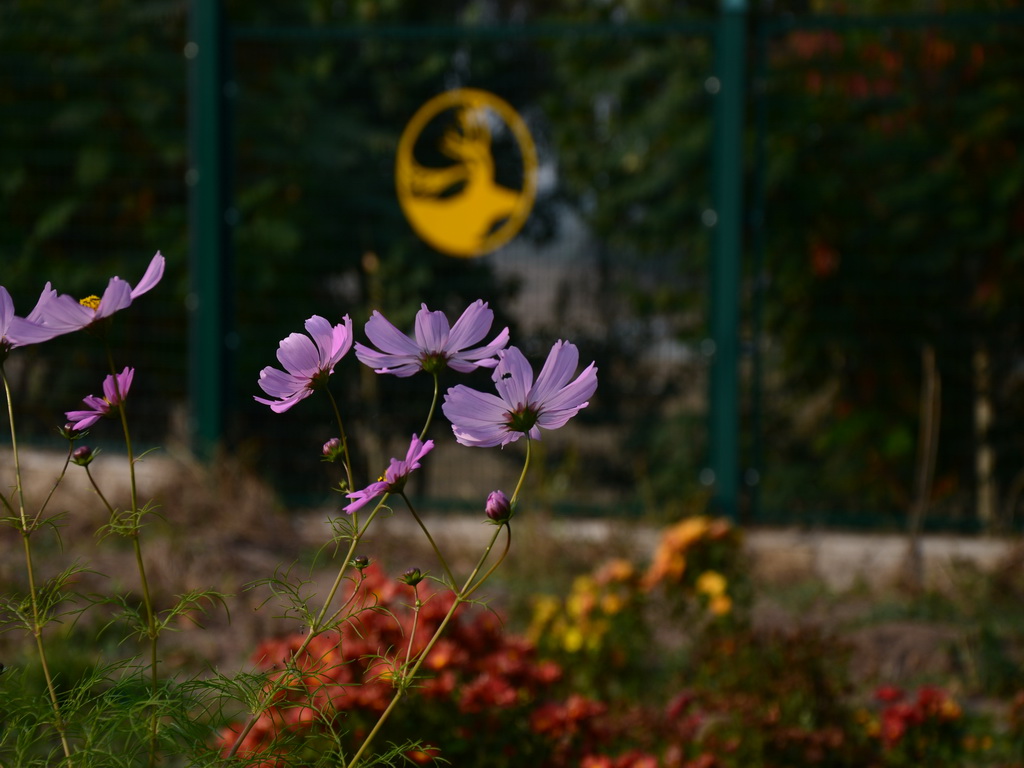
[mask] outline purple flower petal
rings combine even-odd
[[[270,400],[254,396],[254,400],[259,403],[269,406],[274,413],[284,413],[296,404],[307,397],[312,394],[312,390],[299,391],[293,394],[278,400]]]
[[[267,366],[260,372],[258,383],[260,387],[267,395],[277,398],[289,397],[305,385],[302,381],[294,376],[272,367]]]
[[[365,327],[366,335],[378,349],[373,349],[357,343],[356,354],[359,360],[381,374],[385,373],[403,377],[410,376],[423,369],[436,374],[440,366],[446,365],[459,372],[469,372],[479,367],[494,367],[496,352],[508,344],[508,328],[504,329],[491,343],[479,349],[466,349],[485,336],[493,320],[493,313],[484,302],[476,300],[462,315],[452,329],[442,311],[431,311],[424,303],[416,314],[413,339],[404,335],[378,312],[374,312]]]
[[[14,316],[14,306],[13,301],[9,293],[5,287],[0,286],[0,340],[6,338],[11,321]]]
[[[433,440],[422,441],[414,433],[407,452],[405,462],[406,474],[415,469],[420,468],[419,460],[432,450],[434,446]]]
[[[65,414],[68,421],[74,430],[84,430],[96,423],[100,419],[103,414],[95,411],[90,411],[83,410],[81,411],[70,411]]]
[[[146,271],[140,281],[130,293],[130,298],[133,300],[146,293],[152,289],[162,278],[165,266],[165,259],[159,251],[152,258]]]
[[[127,367],[118,376],[107,376],[103,384],[104,395],[107,402],[113,405],[117,405],[124,400],[127,396],[131,386],[134,374],[134,369]]]
[[[452,357],[449,361],[449,366],[460,372],[468,372],[477,367],[494,368],[498,362],[497,353],[507,346],[509,339],[509,330],[505,327],[489,345],[472,350],[468,350]]]
[[[269,366],[260,371],[258,385],[271,399],[254,396],[256,402],[269,406],[275,413],[283,413],[308,396],[332,374],[337,363],[351,348],[351,319],[346,315],[343,322],[333,327],[324,318],[314,315],[305,321],[304,325],[310,336],[294,332],[281,340],[276,355],[284,371]]]
[[[527,434],[532,439],[541,439],[541,429],[559,428],[586,406],[597,387],[597,370],[593,362],[570,384],[579,358],[577,347],[567,342],[559,341],[552,348],[535,383],[531,366],[521,352],[515,346],[499,352],[499,360],[492,377],[500,397],[480,392],[461,385],[448,389],[441,409],[451,423],[454,435],[460,444],[481,447],[503,446]]]
[[[131,288],[130,284],[114,276],[108,283],[99,305],[93,312],[93,321],[110,316],[116,312],[127,307],[132,303]]]
[[[415,318],[415,337],[419,350],[428,354],[437,354],[443,351],[448,343],[450,327],[448,321],[443,312],[439,311],[430,311],[423,303]]]
[[[83,305],[69,295],[56,293],[48,282],[36,306],[26,319],[51,329],[55,335],[71,332],[84,328],[96,321],[108,317],[129,306],[135,298],[151,290],[162,278],[164,270],[164,257],[158,252],[151,261],[138,286],[133,290],[129,283],[116,276],[110,279],[96,309]]]
[[[15,316],[11,320],[6,336],[7,341],[11,347],[16,347],[45,342],[60,334],[59,331],[29,322],[25,319]]]
[[[333,368],[332,356],[334,341],[333,327],[325,318],[315,315],[307,319],[304,326],[314,345],[317,357],[314,367],[319,370],[327,370]]]
[[[120,374],[107,376],[104,380],[102,386],[104,397],[98,397],[91,394],[82,399],[86,409],[69,411],[64,413],[74,429],[81,430],[91,426],[102,417],[111,414],[114,408],[123,403],[130,389],[134,374],[134,368],[126,367]]]
[[[14,313],[14,305],[9,293],[4,287],[0,285],[0,347],[13,348],[26,345],[44,342],[59,335],[60,331],[50,328],[46,328],[33,319],[17,317]],[[48,283],[32,313],[36,313],[39,304],[43,302],[44,298],[48,301],[54,293]]]
[[[92,309],[81,304],[70,296],[63,294],[53,296],[41,301],[28,319],[37,319],[32,316],[37,316],[40,323],[47,327],[51,327],[61,333],[66,333],[76,331],[89,325],[95,318],[95,313]]]
[[[365,331],[367,336],[374,345],[385,354],[404,356],[417,356],[420,350],[417,345],[400,331],[382,315],[375,310],[366,324]]]
[[[573,382],[565,386],[547,398],[544,413],[574,408],[574,412],[587,405],[590,397],[596,392],[597,384],[596,366],[592,362]]]
[[[356,342],[355,345],[357,358],[365,365],[371,368],[378,374],[388,374],[400,377],[409,377],[422,369],[419,359],[406,356],[390,354],[383,354]]]
[[[482,300],[477,300],[466,309],[452,327],[448,339],[449,346],[454,349],[465,349],[482,340],[492,325],[494,313]]]
[[[347,494],[347,497],[354,500],[342,509],[347,513],[350,514],[365,506],[368,502],[377,497],[382,495],[387,491],[388,483],[382,481],[378,481],[371,484],[362,490]]]
[[[362,490],[348,493],[347,497],[353,501],[345,507],[344,511],[351,514],[378,496],[388,493],[401,491],[409,474],[414,470],[420,468],[419,460],[433,449],[434,445],[433,440],[421,441],[415,433],[412,437],[404,462],[392,457],[382,480],[372,483]]]
[[[329,361],[332,368],[349,352],[353,344],[352,320],[347,315],[343,318],[343,322],[332,329],[331,336],[331,348]]]
[[[533,372],[529,363],[519,349],[515,347],[511,347],[499,353],[499,361],[492,376],[499,394],[506,403],[514,410],[527,404],[529,393],[533,384]]]
[[[462,384],[449,389],[442,404],[442,411],[451,423],[458,442],[462,444],[483,447],[490,447],[505,444],[516,439],[508,429],[507,418],[509,410],[507,404],[495,395],[479,392]]]
[[[308,336],[298,333],[292,333],[280,341],[276,357],[285,370],[296,376],[311,378],[319,368],[319,354],[315,345]]]

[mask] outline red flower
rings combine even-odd
[[[875,699],[883,703],[894,703],[902,700],[905,695],[904,691],[899,687],[890,685],[885,685],[878,688],[875,693]]]

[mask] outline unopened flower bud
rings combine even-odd
[[[72,452],[71,459],[74,464],[81,466],[86,466],[93,461],[98,452],[87,446],[83,445],[78,447]]]
[[[326,461],[333,461],[343,453],[343,445],[340,439],[336,437],[333,437],[323,444],[322,453]]]
[[[424,579],[424,574],[417,568],[410,568],[399,577],[399,581],[413,587],[419,584]]]
[[[76,440],[83,436],[85,430],[79,430],[75,429],[72,423],[68,422],[62,427],[58,428],[58,431],[61,436],[70,441]]]
[[[355,557],[351,561],[351,565],[358,570],[361,571],[368,567],[370,562],[368,557],[364,555],[360,555]]]
[[[485,512],[490,521],[496,524],[502,524],[507,522],[510,518],[512,514],[511,505],[507,496],[501,490],[495,490],[489,494],[485,506]]]

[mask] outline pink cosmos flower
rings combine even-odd
[[[365,326],[366,335],[378,350],[356,343],[356,357],[379,374],[389,373],[400,377],[408,377],[421,370],[435,374],[446,365],[462,374],[480,367],[493,368],[496,363],[495,354],[507,345],[509,337],[508,328],[503,329],[489,344],[473,349],[468,349],[481,341],[489,330],[493,321],[493,311],[481,300],[477,300],[467,308],[451,328],[443,311],[430,311],[424,303],[416,314],[414,338],[407,337],[378,312],[374,311]]]
[[[13,348],[46,341],[58,335],[59,332],[15,315],[13,302],[9,293],[4,287],[0,285],[0,356],[6,351]]]
[[[597,385],[597,370],[593,362],[570,384],[570,379],[576,370],[579,356],[577,348],[571,343],[559,341],[554,344],[535,382],[532,367],[518,348],[512,347],[498,352],[498,362],[492,377],[498,391],[497,396],[459,385],[448,390],[441,408],[451,423],[457,441],[463,445],[480,447],[503,446],[527,435],[533,439],[540,439],[540,428],[553,429],[559,428],[586,406]]]
[[[358,491],[346,494],[348,498],[353,499],[351,503],[344,507],[345,512],[351,514],[365,505],[373,499],[386,493],[393,493],[400,492],[405,486],[408,476],[414,470],[420,468],[420,460],[435,447],[433,440],[421,441],[415,433],[408,448],[405,460],[391,459],[390,464],[384,475],[377,481]]]
[[[126,281],[116,276],[109,280],[102,297],[92,296],[77,300],[66,294],[59,294],[47,283],[37,305],[26,319],[52,329],[55,335],[72,332],[84,328],[129,306],[135,299],[151,290],[162,278],[165,266],[165,258],[157,251],[142,278],[134,288]]]
[[[82,430],[88,428],[102,417],[109,415],[125,400],[131,386],[135,369],[127,367],[120,374],[107,376],[103,383],[104,397],[89,395],[82,400],[87,409],[65,412],[73,430]]]
[[[322,317],[315,315],[306,320],[304,326],[309,336],[294,332],[280,342],[277,357],[285,371],[267,366],[259,374],[259,385],[273,400],[254,396],[255,401],[269,406],[275,413],[282,413],[310,395],[314,389],[322,386],[333,372],[335,366],[351,348],[353,339],[351,319],[346,315],[343,322],[332,327],[328,321]]]

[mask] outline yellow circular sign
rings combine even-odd
[[[437,250],[458,257],[475,257],[495,250],[516,235],[527,219],[535,199],[537,162],[535,146],[525,122],[507,102],[488,92],[476,89],[458,89],[441,94],[424,104],[411,119],[400,138],[396,160],[396,185],[399,202],[410,224],[421,238]],[[498,179],[496,159],[501,161],[503,170],[510,159],[517,162],[522,171],[517,186],[510,183],[515,179]],[[495,137],[502,138],[500,150],[495,144]]]

